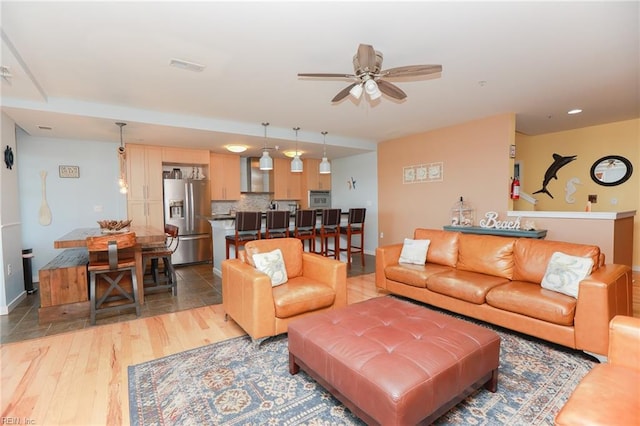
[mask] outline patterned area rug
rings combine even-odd
[[[286,334],[265,341],[258,349],[248,337],[239,337],[129,367],[129,383],[130,417],[132,425],[356,425],[364,424],[312,379],[303,372],[293,376],[288,373],[288,352]],[[552,425],[554,418],[580,380],[595,365],[595,360],[581,353],[478,322],[472,321],[496,331],[501,337],[501,347],[498,392],[492,393],[483,389],[477,391],[436,421],[437,425]]]

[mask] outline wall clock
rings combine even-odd
[[[12,167],[14,163],[14,156],[13,151],[11,147],[7,145],[4,151],[4,160],[5,164],[8,169],[12,169]]]

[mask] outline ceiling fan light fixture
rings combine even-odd
[[[353,86],[349,92],[351,96],[357,100],[359,100],[363,92],[363,89],[362,84],[358,84],[358,85]]]
[[[369,96],[370,99],[373,100],[377,99],[381,97],[381,92],[378,87],[377,83],[372,79],[368,79],[364,84],[364,89]]]

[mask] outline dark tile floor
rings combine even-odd
[[[213,274],[212,265],[209,263],[179,267],[175,267],[178,280],[178,293],[175,297],[168,291],[145,294],[145,302],[142,308],[141,317],[147,317],[210,305],[222,303],[221,278]],[[38,320],[39,292],[28,296],[13,310],[7,315],[0,316],[0,343],[7,343],[51,335],[85,328],[91,326],[89,319],[64,320],[40,324]],[[98,313],[96,325],[132,320],[136,318],[134,310],[130,309],[121,313],[117,312]],[[348,270],[348,276],[353,276],[375,272],[375,256],[365,255],[366,267],[361,266],[359,256],[355,256],[355,261]]]

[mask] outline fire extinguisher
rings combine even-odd
[[[511,186],[511,192],[510,190],[511,199],[517,200],[521,197],[519,196],[520,188],[520,183],[518,178],[516,175],[515,179],[512,179]]]

